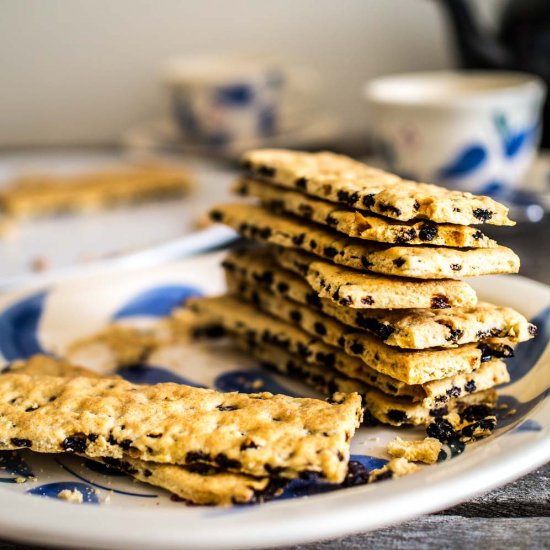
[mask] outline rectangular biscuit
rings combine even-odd
[[[328,152],[310,153],[277,149],[263,149],[247,152],[242,158],[242,165],[252,177],[293,189],[314,196],[351,207],[368,210],[384,216],[405,221],[418,218],[424,218],[439,223],[451,223],[463,225],[486,223],[497,225],[515,225],[508,217],[508,208],[488,197],[473,195],[467,192],[455,191],[438,186],[405,180],[396,175],[374,168],[341,155]]]
[[[76,377],[81,376],[93,378],[108,378],[121,379],[116,374],[103,376],[87,368],[76,365],[63,359],[41,354],[37,354],[25,360],[17,360],[5,366],[0,372],[0,374],[15,373],[33,376]]]
[[[191,187],[191,176],[179,167],[159,164],[146,164],[111,169],[98,172],[69,176],[29,176],[16,179],[0,193],[0,206],[11,215],[19,217],[56,214],[62,212],[68,212],[109,207],[123,203],[132,203],[151,199],[178,196],[189,191]]]
[[[307,220],[327,226],[350,237],[372,241],[397,244],[420,245],[429,244],[434,246],[484,248],[496,247],[497,243],[485,235],[477,228],[464,225],[448,224],[438,224],[425,220],[403,222],[355,210],[291,190],[248,178],[240,178],[233,186],[234,192],[240,195],[258,198],[263,206],[276,212],[294,215]]]
[[[313,256],[297,250],[281,248],[273,248],[271,252],[277,263],[283,268],[298,274],[305,278],[308,283],[320,298],[326,298],[339,305],[350,308],[402,309],[417,308],[446,309],[452,307],[462,307],[476,305],[477,297],[473,288],[463,281],[451,279],[439,280],[418,280],[384,276],[368,273],[362,273],[344,266],[339,266],[327,261],[319,260]]]
[[[525,317],[511,308],[498,306],[484,302],[478,302],[477,306],[439,310],[427,309],[410,309],[398,310],[376,309],[357,309],[342,307],[326,298],[319,298],[317,294],[302,277],[279,267],[269,254],[258,254],[253,250],[244,249],[230,252],[222,264],[227,273],[244,286],[249,285],[258,286],[274,294],[311,307],[328,315],[353,328],[367,330],[389,345],[409,349],[423,349],[435,347],[455,347],[460,344],[483,341],[489,338],[504,338],[512,342],[520,342],[528,340],[536,335],[536,327],[527,321]]]
[[[238,333],[252,341],[269,343],[283,348],[298,355],[307,361],[337,369],[349,376],[377,386],[387,393],[413,395],[418,399],[422,397],[422,389],[418,386],[426,382],[476,370],[486,361],[490,360],[492,352],[501,355],[500,345],[493,351],[489,349],[480,349],[474,345],[468,345],[452,350],[439,350],[427,352],[400,351],[378,342],[369,350],[362,350],[361,355],[355,358],[334,345],[340,346],[339,335],[327,330],[326,334],[313,336],[298,327],[264,313],[241,299],[229,295],[211,298],[203,298],[190,301],[190,307],[206,320],[217,322],[227,330]],[[294,309],[289,309],[289,316],[292,320],[295,311],[303,315],[298,309],[304,307],[296,304]],[[335,344],[330,346],[323,338]],[[262,305],[261,299],[257,304]]]
[[[271,475],[294,478],[306,471],[315,473],[331,482],[341,482],[345,476],[349,454],[349,443],[360,418],[360,397],[356,395],[337,395],[333,404],[311,399],[295,399],[280,395],[225,393],[170,383],[142,386],[115,379],[72,378],[8,373],[0,377],[0,449],[29,448],[37,452],[77,452],[92,457],[123,459],[125,455],[139,460],[178,465],[205,463],[225,469],[260,477]]]
[[[200,463],[188,466],[181,466],[140,461],[126,455],[120,459],[93,457],[92,460],[117,468],[140,481],[166,490],[184,500],[199,505],[207,505],[228,506],[234,504],[241,504],[258,502],[270,497],[285,485],[284,481],[265,477],[256,477],[227,471]]]
[[[516,273],[519,269],[519,258],[511,249],[501,246],[491,248],[463,249],[440,247],[414,246],[397,246],[354,239],[294,217],[278,215],[260,206],[243,203],[217,205],[210,213],[213,220],[224,223],[237,231],[244,237],[261,242],[309,252],[338,264],[359,270],[394,276],[421,279],[442,279],[504,273]]]
[[[228,505],[238,503],[248,503],[260,499],[278,485],[266,477],[256,478],[242,474],[224,471],[205,464],[199,464],[187,467],[141,461],[125,455],[120,459],[93,457],[92,459],[117,468],[145,483],[165,489],[183,499],[197,504],[218,505]],[[13,363],[6,372],[14,372],[30,375],[43,375],[67,377],[87,376],[93,378],[99,378],[98,374],[93,371],[73,365],[65,361],[42,355],[35,355],[28,360]]]
[[[327,367],[321,367],[304,362],[300,357],[280,348],[266,344],[257,344],[237,335],[234,339],[240,348],[254,356],[264,367],[292,377],[328,396],[334,390],[345,392],[357,392],[362,396],[365,413],[364,417],[367,424],[373,420],[395,426],[409,425],[418,426],[429,424],[435,417],[444,415],[452,411],[460,410],[467,405],[484,402],[493,404],[496,400],[496,393],[492,390],[481,391],[458,399],[452,398],[446,403],[432,409],[424,407],[422,403],[414,402],[407,398],[390,396],[363,382],[350,378]]]

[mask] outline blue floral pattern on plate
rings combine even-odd
[[[11,452],[0,452],[0,470],[11,475],[10,477],[0,477],[0,483],[16,483],[17,478],[26,478],[34,476],[33,471],[21,455],[21,452]]]
[[[37,485],[27,490],[28,494],[57,498],[60,492],[65,490],[81,492],[84,503],[99,504],[98,491],[113,492],[120,495],[150,499],[159,498],[158,492],[145,490],[146,486],[134,486],[144,488],[144,492],[112,486],[112,479],[119,477],[124,482],[126,476],[107,467],[85,460],[77,467],[69,465],[64,458],[40,458],[55,464],[72,479]],[[0,350],[6,359],[11,360],[28,357],[43,350],[39,336],[40,321],[48,293],[42,292],[25,298],[7,307],[0,315]],[[111,318],[117,320],[135,317],[157,317],[169,314],[172,309],[181,305],[188,297],[202,295],[196,287],[182,285],[163,285],[144,290],[119,307]],[[256,367],[246,369],[232,368],[215,377],[213,386],[222,391],[239,391],[243,392],[264,391],[294,395],[301,395],[291,384],[282,383],[272,374]],[[539,337],[518,347],[516,357],[509,361],[512,386],[527,375],[540,358],[550,338],[550,306],[538,314],[532,321],[539,327]],[[540,424],[525,417],[548,393],[548,387],[530,400],[522,403],[515,397],[502,392],[501,402],[509,405],[500,414],[498,430],[504,430],[514,424],[514,433],[541,430]],[[204,385],[162,366],[148,365],[136,365],[120,370],[120,374],[132,382],[153,384],[168,381],[200,386]],[[9,475],[0,477],[0,483],[15,483],[18,478],[32,478],[33,470],[21,453],[6,453],[0,453],[0,468]],[[328,492],[340,488],[314,480],[294,480],[277,499],[285,499]],[[386,463],[386,459],[355,453],[351,457],[370,471]],[[508,414],[511,409],[516,409],[516,414]]]
[[[125,304],[112,316],[113,320],[118,320],[133,317],[141,316],[156,317],[167,316],[176,307],[184,304],[189,298],[203,295],[199,290],[193,287],[181,285],[166,285],[149,289],[140,293]]]
[[[38,336],[38,328],[46,294],[44,291],[30,296],[13,304],[0,313],[0,350],[2,354],[8,361],[12,361],[16,359],[25,358],[35,354],[44,352],[40,344]]]

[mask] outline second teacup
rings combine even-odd
[[[545,94],[544,82],[534,76],[520,73],[469,71],[443,71],[430,73],[414,73],[384,77],[368,82],[364,90],[370,109],[373,137],[379,153],[388,168],[408,178],[438,183],[480,194],[496,194],[519,185],[535,156],[540,136],[540,116]]]
[[[165,71],[165,78],[169,87],[174,117],[184,140],[216,150],[228,148],[237,143],[248,142],[272,136],[280,132],[290,109],[294,119],[299,118],[301,107],[300,95],[315,94],[315,79],[309,70],[285,66],[274,58],[237,55],[231,56],[209,55],[180,58],[169,63]]]

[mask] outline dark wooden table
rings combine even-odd
[[[484,548],[482,550],[527,548],[531,549],[550,548],[550,463],[516,481],[482,496],[444,511],[416,519],[400,525],[372,532],[309,544],[288,547],[284,550],[333,550],[384,549],[398,550],[457,549]],[[521,224],[514,228],[489,228],[488,233],[500,242],[513,248],[522,258],[521,274],[550,285],[550,215],[543,222],[536,224]],[[34,547],[0,541],[0,550],[38,550]]]

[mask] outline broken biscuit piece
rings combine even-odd
[[[397,458],[404,458],[412,462],[422,462],[428,464],[432,464],[436,462],[442,447],[442,443],[438,440],[432,437],[428,437],[422,440],[409,441],[396,437],[397,438],[388,444],[387,449],[390,456]]]
[[[395,458],[391,460],[381,468],[374,470],[370,473],[369,483],[380,481],[387,479],[403,477],[414,473],[418,470],[418,466],[404,458]]]

